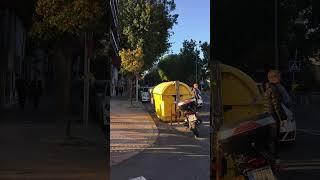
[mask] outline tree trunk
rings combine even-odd
[[[54,85],[55,93],[55,97],[58,113],[67,118],[65,133],[66,136],[70,137],[71,135],[71,120],[69,116],[71,109],[71,56],[71,52],[72,51],[61,48],[60,48],[56,50],[56,57],[54,61],[55,67],[55,87]]]
[[[129,78],[130,80],[129,79],[130,87],[130,92],[129,93],[131,105],[132,105],[132,93],[133,85],[132,81],[133,81],[131,77]]]
[[[68,72],[68,64],[70,63],[68,58],[66,54],[65,55],[62,49],[58,49],[56,52],[56,56],[54,61],[55,67],[55,85],[54,87],[55,91],[57,110],[59,110],[59,112],[65,113],[67,112],[67,108],[70,103],[69,100],[68,95],[70,92],[70,86]]]
[[[135,76],[136,84],[136,102],[138,102],[138,92],[139,94],[138,89],[139,89],[138,82],[138,75]]]

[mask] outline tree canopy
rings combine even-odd
[[[126,49],[128,50],[124,49],[120,50],[119,54],[121,58],[121,65],[123,69],[121,70],[125,73],[129,73],[134,75],[138,75],[141,71],[142,68],[144,64],[143,60],[143,52],[141,48],[138,48],[134,50]]]
[[[82,35],[82,33],[89,31],[92,32],[96,32],[102,29],[106,33],[106,23],[102,21],[106,14],[105,9],[104,0],[70,0],[66,1],[56,0],[38,0],[36,4],[35,10],[35,14],[33,18],[34,23],[33,24],[30,34],[32,38],[39,42],[44,42],[48,44],[56,42],[67,42],[71,39],[76,38]]]
[[[153,66],[154,62],[166,52],[170,46],[170,44],[168,41],[171,34],[170,30],[177,21],[178,14],[171,14],[175,9],[175,4],[173,0],[120,0],[119,3],[119,14],[121,38],[121,44],[123,48],[128,49],[136,49],[137,47],[141,47],[144,54],[143,59],[144,63],[143,70],[147,70]]]
[[[191,39],[192,40],[185,40],[179,54],[170,54],[164,57],[159,61],[158,65],[158,69],[159,75],[163,81],[172,81],[177,80],[188,83],[188,84],[192,84],[196,82],[196,63],[198,67],[197,66],[198,81],[207,77],[203,76],[202,70],[205,69],[208,62],[209,56],[209,45],[207,42],[199,43],[204,55],[203,59],[200,58],[200,51],[197,46],[199,45],[196,41]]]

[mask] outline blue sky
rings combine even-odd
[[[172,30],[174,33],[169,40],[172,45],[169,53],[173,52],[174,53],[179,53],[182,46],[183,41],[192,39],[197,41],[205,41],[210,42],[210,0],[175,0],[176,5],[176,9],[174,13],[179,14],[178,20],[178,24],[174,26]]]

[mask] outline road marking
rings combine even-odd
[[[320,170],[320,166],[303,166],[301,167],[289,167],[281,168],[281,170],[288,170],[286,171],[295,170]]]
[[[316,130],[308,129],[296,129],[299,131],[304,131],[313,132],[320,133],[320,130]]]
[[[131,178],[128,180],[148,180],[143,176],[139,176],[141,177]]]
[[[320,160],[300,160],[292,161],[294,160],[289,160],[287,161],[280,161],[279,164],[282,165],[302,165],[300,166],[309,165],[319,165],[320,167]]]
[[[320,168],[320,160],[281,160],[279,163],[280,169],[283,170],[319,170]]]
[[[297,129],[298,132],[303,132],[304,133],[313,135],[320,136],[320,131],[314,130],[301,129]]]

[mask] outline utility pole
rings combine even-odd
[[[198,59],[196,57],[196,83],[198,83]]]
[[[88,122],[89,106],[89,73],[90,69],[89,66],[90,66],[88,54],[87,34],[87,32],[85,32],[84,43],[85,47],[84,48],[84,91],[83,116],[83,124],[86,128],[88,126]]]
[[[211,133],[211,153],[212,151],[211,157],[215,157],[216,159],[216,163],[215,161],[216,167],[216,180],[220,180],[221,178],[221,173],[222,167],[221,160],[222,160],[220,147],[220,143],[218,137],[218,133],[223,122],[223,113],[222,102],[221,81],[222,81],[221,74],[220,63],[214,60],[213,64],[211,76],[212,90],[211,94],[210,123],[212,132]]]
[[[274,32],[275,34],[274,39],[275,55],[275,67],[278,71],[279,69],[279,57],[278,40],[278,0],[274,0],[274,9],[275,7],[274,20],[275,24],[274,25]]]
[[[138,81],[138,77],[139,77],[137,73],[135,80],[136,78],[136,102],[138,102],[139,88]]]

